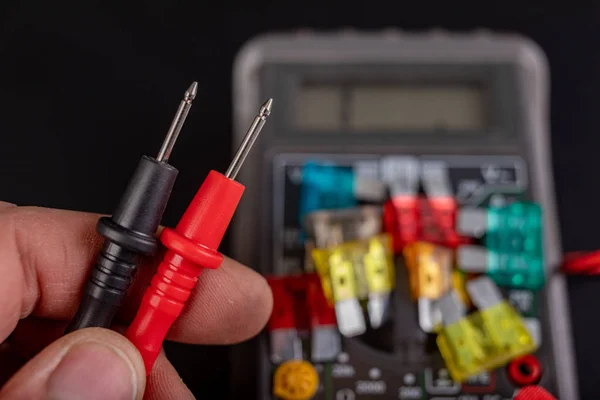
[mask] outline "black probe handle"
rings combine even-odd
[[[103,217],[98,221],[97,230],[106,240],[97,258],[85,288],[78,310],[67,328],[66,333],[88,327],[98,327],[109,328],[132,282],[137,269],[144,256],[154,255],[160,246],[155,235],[163,215],[178,172],[174,167],[149,157],[143,157],[127,188],[119,206],[112,217]]]
[[[111,219],[104,217],[99,220],[97,230],[107,238],[103,247],[97,258],[87,283],[77,312],[67,329],[67,333],[87,327],[100,327],[109,328],[121,304],[132,281],[138,266],[142,260],[142,239],[137,251],[123,247],[123,243],[130,241],[131,236],[120,227],[114,224]],[[152,254],[158,246],[154,237],[147,236],[144,252],[146,254]],[[119,229],[122,240],[113,242],[108,238],[119,235]]]

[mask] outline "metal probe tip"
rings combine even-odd
[[[168,160],[181,130],[191,107],[193,101],[197,93],[198,84],[194,81],[186,91],[173,120],[158,154],[156,158],[157,161],[166,163]]]
[[[274,99],[270,98],[261,106],[259,113],[259,116],[262,117],[267,117],[270,115],[272,107],[273,100]]]
[[[270,115],[272,107],[273,99],[269,98],[261,107],[258,114],[255,118],[243,139],[230,165],[225,174],[226,177],[233,180],[239,172],[253,145],[260,133],[265,123],[268,116]]]
[[[190,102],[195,99],[197,93],[198,83],[195,81],[194,81],[185,93],[184,98],[184,100],[190,101]]]

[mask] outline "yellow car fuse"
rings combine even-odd
[[[331,226],[331,240],[327,246],[321,247],[317,246],[311,253],[314,266],[321,280],[324,294],[328,302],[333,305],[335,302],[331,281],[331,255],[342,252],[344,257],[350,261],[350,265],[355,269],[354,265],[356,256],[352,250],[352,243],[344,245],[342,238],[342,227],[338,225]],[[355,283],[353,289],[357,298],[360,290],[356,286],[356,277],[353,272],[353,278]],[[366,282],[361,285],[361,289],[366,292]]]
[[[331,286],[338,327],[341,334],[347,337],[358,336],[366,331],[364,315],[357,296],[354,268],[347,246],[340,246],[331,250],[328,259],[328,263]]]
[[[324,294],[329,304],[333,306],[334,301],[332,288],[330,274],[329,259],[330,251],[327,249],[313,249],[311,252],[314,267],[320,279],[323,291]]]
[[[473,303],[479,309],[474,313],[465,317],[460,317],[466,308],[458,298],[458,294],[454,291],[440,299],[439,304],[443,322],[443,327],[439,333],[437,339],[438,346],[452,376],[455,381],[462,381],[470,377],[505,365],[512,360],[535,351],[536,345],[522,318],[514,308],[502,298],[499,290],[489,277],[484,276],[467,282],[466,287]]]
[[[342,301],[357,298],[356,291],[356,284],[353,265],[351,260],[341,247],[332,250],[329,259],[329,269],[333,296],[336,303]]]
[[[310,238],[306,241],[308,245],[318,249],[327,249],[334,248],[344,243],[363,240],[376,235],[382,231],[382,206],[365,205],[358,207],[316,211],[306,215],[303,221],[304,228]],[[305,266],[306,272],[311,272],[315,269],[321,278],[325,296],[332,305],[333,301],[328,275],[327,257],[317,260],[313,254],[312,261],[309,256]],[[364,250],[352,255],[356,278],[357,288],[357,297],[361,300],[366,300],[368,296],[368,288],[362,259]]]
[[[356,296],[361,301],[368,300],[369,288],[367,278],[365,262],[365,256],[368,251],[368,249],[366,241],[361,241],[359,242],[354,242],[348,243],[346,248],[351,259],[354,272],[356,287]]]
[[[443,326],[437,336],[437,343],[441,354],[454,381],[460,382],[485,370],[487,357],[486,344],[484,335],[479,328],[470,318],[466,317],[466,308],[455,291],[450,291],[439,299],[438,303],[442,318]]]
[[[368,247],[367,252],[363,255],[367,281],[369,290],[369,293],[388,293],[393,289],[395,281],[394,270],[394,262],[393,258],[392,239],[388,234],[382,234],[369,239],[367,243]]]
[[[535,351],[536,345],[523,319],[508,301],[504,300],[498,288],[490,277],[483,276],[467,282],[466,287],[473,304],[479,309],[478,316],[488,335],[495,351],[502,356],[498,363],[503,365],[505,357],[507,362],[512,359]]]
[[[321,279],[325,296],[329,301],[335,305],[340,331],[344,336],[353,336],[363,333],[366,328],[363,321],[359,323],[360,300],[368,300],[367,307],[372,327],[377,328],[384,322],[389,306],[389,296],[394,284],[394,265],[391,238],[386,234],[381,234],[367,239],[344,243],[335,247],[316,249],[312,251],[313,260],[317,271]]]
[[[389,315],[390,295],[395,283],[395,267],[394,263],[392,239],[390,235],[384,234],[372,238],[368,240],[368,251],[363,255],[366,280],[368,285],[368,301],[367,306],[370,324],[374,328],[379,328],[385,321]]]

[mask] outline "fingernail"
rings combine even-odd
[[[136,392],[136,375],[132,364],[119,350],[108,347],[103,344],[94,342],[79,344],[70,349],[49,377],[47,389],[48,398],[52,400],[61,400],[65,399],[76,400],[91,400],[102,399],[131,400],[135,398]]]

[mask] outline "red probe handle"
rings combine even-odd
[[[161,350],[163,342],[171,326],[179,316],[197,281],[203,267],[187,260],[172,251],[167,251],[164,258],[144,295],[136,317],[126,332],[126,337],[135,345],[142,356],[148,375],[153,365]],[[211,255],[207,250],[207,263],[202,264],[210,268],[218,267],[222,261],[222,256],[216,252]]]
[[[211,171],[195,196],[175,230],[167,228],[161,234],[161,241],[168,250],[143,297],[142,302],[137,314],[125,335],[137,348],[141,354],[146,368],[146,373],[149,374],[170,328],[182,311],[186,302],[195,286],[199,276],[204,268],[215,269],[221,265],[223,257],[217,250],[220,243],[244,191],[244,186],[215,171]]]

